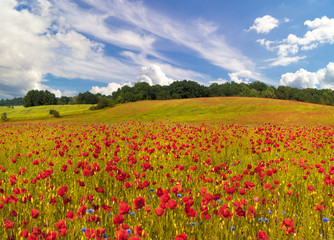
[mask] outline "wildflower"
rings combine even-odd
[[[180,198],[183,196],[181,194],[177,194],[177,197]]]
[[[86,232],[87,230],[87,228],[82,228],[82,232]]]
[[[328,222],[329,220],[329,218],[325,217],[321,220],[323,220],[323,222]]]
[[[192,222],[191,224],[190,222],[190,225],[195,226],[196,224],[196,222]]]
[[[32,209],[31,212],[32,218],[37,218],[39,214],[39,211],[35,209]]]
[[[93,211],[93,209],[89,209],[85,212],[90,213],[94,212]]]

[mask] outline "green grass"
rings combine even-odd
[[[49,119],[53,118],[49,113],[49,109],[54,109],[60,112],[62,121],[67,118],[86,121],[89,120],[106,122],[143,121],[147,122],[153,120],[177,122],[198,122],[231,123],[259,124],[267,122],[274,123],[301,124],[334,124],[334,107],[322,105],[301,102],[271,99],[255,98],[233,97],[215,97],[211,98],[180,99],[170,100],[141,101],[117,105],[116,107],[102,110],[94,111],[89,110],[90,105],[67,105],[45,106],[26,108],[20,107],[13,109],[4,107],[0,107],[0,113],[7,112],[10,121],[21,121],[28,120]]]
[[[133,120],[148,121],[153,119],[158,120],[166,120],[174,122],[197,122],[208,121],[218,123],[225,123],[234,122],[250,124],[254,124],[266,122],[278,123],[301,124],[334,124],[334,107],[300,102],[271,99],[232,97],[216,97],[212,98],[200,98],[192,99],[144,101],[119,105],[114,108],[110,109],[94,114],[94,119],[121,121],[129,121]]]
[[[31,120],[44,119],[53,118],[53,116],[49,114],[50,109],[52,109],[57,110],[60,114],[61,117],[68,117],[78,115],[86,114],[90,112],[92,112],[88,109],[93,105],[86,104],[82,104],[84,105],[57,105],[41,106],[25,108],[22,106],[18,106],[13,109],[12,108],[4,107],[0,107],[0,114],[1,114],[6,111],[7,115],[7,116],[10,121],[18,121]]]

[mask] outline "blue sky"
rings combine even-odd
[[[73,96],[80,92],[89,91],[108,95],[123,85],[134,85],[138,80],[154,84],[166,85],[178,80],[189,79],[208,86],[212,83],[261,81],[274,86],[283,85],[304,88],[334,88],[334,3],[329,0],[279,1],[255,0],[251,1],[193,0],[73,0],[0,0],[0,98],[10,98],[24,95],[30,89],[48,90],[59,96]]]

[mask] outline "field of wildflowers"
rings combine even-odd
[[[0,124],[0,239],[127,239],[131,240],[146,239],[326,239],[334,239],[333,211],[334,135],[334,126],[299,126],[264,124],[255,126],[228,124],[184,124],[161,122],[129,122],[106,124],[78,123],[71,121],[7,123]]]

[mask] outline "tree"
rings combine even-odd
[[[95,95],[87,91],[83,93],[79,93],[76,97],[76,102],[74,103],[79,104],[97,104],[99,100],[97,95]]]
[[[29,90],[23,99],[24,103],[24,107],[28,107],[44,105],[56,105],[57,103],[57,101],[55,95],[47,90]]]

